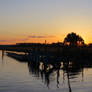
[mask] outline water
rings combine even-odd
[[[0,92],[92,92],[92,68],[86,68],[76,71],[74,70],[71,72],[69,74],[62,69],[58,70],[53,69],[46,73],[39,70],[34,69],[26,62],[20,62],[12,58],[5,55],[2,58],[2,53],[0,50]]]

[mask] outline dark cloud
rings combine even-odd
[[[8,42],[8,40],[0,40],[0,42]]]
[[[31,35],[33,36],[29,36],[29,38],[52,38],[56,36],[39,36]]]
[[[28,39],[29,38],[26,38],[22,39],[14,39],[4,40],[0,40],[0,42],[9,42],[20,41],[27,41]]]
[[[41,35],[37,36],[33,35],[31,36],[29,36],[23,39],[12,39],[4,40],[0,40],[0,42],[9,42],[22,41],[26,41],[30,39],[31,38],[54,38],[56,36],[39,36]]]

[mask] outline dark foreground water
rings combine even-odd
[[[92,68],[85,68],[81,70],[75,70],[70,73],[70,75],[66,74],[68,73],[63,70],[64,69],[57,70],[53,70],[53,69],[46,73],[39,70],[32,69],[32,67],[26,62],[20,62],[16,60],[5,55],[2,58],[2,54],[0,50],[0,92],[92,92]],[[40,68],[41,70],[41,67]]]

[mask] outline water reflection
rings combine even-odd
[[[57,84],[57,86],[56,84],[57,88],[59,88],[60,80],[61,77],[63,80],[63,85],[65,81],[65,76],[67,79],[67,86],[69,90],[69,92],[72,92],[71,81],[71,79],[73,79],[77,77],[77,74],[78,76],[81,72],[82,76],[82,80],[83,82],[84,72],[83,74],[83,69],[86,67],[92,67],[92,62],[91,64],[90,60],[86,60],[82,58],[83,59],[79,59],[75,57],[71,58],[64,57],[62,56],[63,57],[59,57],[55,58],[57,57],[53,58],[55,57],[52,58],[52,57],[47,60],[47,62],[43,61],[41,60],[43,59],[39,59],[38,61],[38,58],[32,59],[28,59],[30,60],[26,63],[28,63],[28,67],[30,74],[31,74],[35,77],[41,78],[45,85],[47,85],[48,89],[49,87],[49,86],[51,82],[51,81],[56,80]],[[3,60],[3,55],[4,55],[2,51],[2,58]],[[61,73],[59,72],[63,71],[63,72],[62,76]],[[12,58],[14,58],[13,56]],[[59,60],[61,61],[58,61]],[[52,63],[53,62],[55,63]]]
[[[58,89],[59,87],[59,79],[61,75],[62,76],[61,74],[60,76],[60,71],[63,70],[63,72],[66,73],[67,79],[68,80],[67,83],[69,90],[69,92],[72,92],[70,80],[70,78],[71,80],[70,75],[72,78],[75,78],[71,76],[74,76],[76,72],[77,75],[79,72],[79,71],[72,70],[75,69],[72,67],[73,68],[65,67],[61,68],[62,64],[61,66],[57,68],[50,65],[51,64],[45,65],[41,63],[42,64],[40,64],[28,62],[28,64],[29,72],[37,77],[41,77],[43,81],[44,79],[45,83],[49,89],[50,81],[51,81],[50,78],[53,78],[55,81],[54,76],[52,76],[50,75],[54,72],[56,72],[55,75],[56,73],[57,87]],[[64,73],[63,77],[63,83],[65,79],[64,80],[64,75],[65,75]],[[74,68],[76,69],[78,69],[78,68]]]
[[[2,50],[2,64],[4,64],[4,50]]]
[[[28,62],[28,64],[29,72],[37,77],[41,77],[43,81],[44,79],[46,86],[47,84],[48,89],[51,81],[50,77],[51,79],[52,77],[54,81],[55,79],[54,80],[55,77],[51,75],[55,72],[56,72],[55,75],[56,73],[57,87],[58,89],[59,87],[59,78],[62,76],[63,78],[63,84],[65,80],[65,77],[64,79],[66,73],[67,78],[67,83],[69,90],[69,92],[72,92],[70,80],[72,78],[76,78],[74,76],[78,75],[83,69],[82,68],[80,65],[72,64],[74,65],[71,64],[67,65],[69,64],[61,63],[61,66],[59,63],[59,67],[57,64],[58,67],[51,65],[50,63],[46,64],[42,63],[43,62],[39,63],[33,61],[32,61]],[[60,75],[60,71],[63,70],[63,74],[64,75]]]

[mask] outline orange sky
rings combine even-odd
[[[92,4],[91,6],[92,1],[90,0],[38,0],[40,1],[36,0],[1,0],[0,3],[0,40],[0,44],[12,44],[20,42],[37,42],[44,43],[46,39],[48,43],[56,42],[60,41],[62,42],[67,34],[71,32],[74,32],[82,36],[85,41],[85,43],[91,43],[92,35]]]

